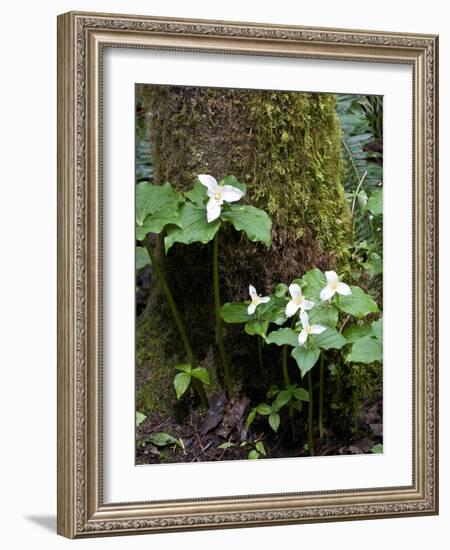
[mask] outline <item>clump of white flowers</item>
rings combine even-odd
[[[245,193],[236,187],[229,185],[219,185],[216,179],[210,175],[203,174],[198,175],[198,179],[207,189],[207,194],[209,198],[207,205],[207,221],[209,223],[215,220],[220,216],[223,203],[226,202],[230,203],[238,201],[243,197]]]
[[[320,294],[320,299],[323,301],[329,300],[337,293],[341,295],[346,296],[351,294],[351,289],[348,285],[344,283],[339,281],[338,275],[333,271],[326,271],[325,274],[327,282],[326,286],[322,290]]]
[[[285,312],[286,317],[292,317],[299,309],[303,311],[312,309],[315,303],[309,300],[308,300],[303,296],[301,288],[298,284],[292,283],[289,287],[289,291],[291,298],[286,307]]]
[[[302,330],[299,335],[298,341],[300,345],[305,345],[308,337],[310,334],[316,335],[320,334],[326,330],[326,327],[318,324],[310,325],[308,315],[303,309],[300,313],[300,317],[302,325]]]
[[[251,298],[251,302],[248,307],[247,310],[248,314],[251,315],[254,313],[258,305],[262,303],[266,303],[270,301],[270,297],[266,296],[266,297],[259,296],[254,286],[253,285],[249,285],[249,293]]]

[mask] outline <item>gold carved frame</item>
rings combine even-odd
[[[437,268],[437,198],[437,116],[438,40],[436,36],[241,23],[71,12],[58,17],[58,407],[58,533],[71,538],[91,536],[265,525],[434,514],[438,513],[437,376],[438,353]],[[101,132],[102,51],[103,47],[119,47],[259,55],[409,64],[413,69],[413,248],[414,252],[413,403],[413,482],[412,486],[307,493],[200,499],[178,501],[105,504],[102,499],[102,222],[101,199],[102,177]]]

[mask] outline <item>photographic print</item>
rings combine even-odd
[[[138,84],[136,88],[136,235],[136,465],[383,453],[383,97],[372,95],[353,95]]]
[[[71,12],[58,16],[58,533],[70,538],[431,515],[438,514],[438,422],[437,193],[438,35],[167,18],[136,15]]]

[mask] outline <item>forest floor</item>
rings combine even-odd
[[[249,399],[244,395],[229,403],[222,393],[213,399],[207,412],[202,414],[192,407],[187,416],[188,420],[183,423],[177,423],[175,419],[157,414],[148,417],[137,429],[137,444],[136,461],[137,465],[160,463],[180,463],[231,460],[245,460],[258,442],[262,443],[266,455],[259,454],[259,458],[280,458],[310,456],[308,446],[304,444],[308,439],[306,414],[297,414],[292,421],[286,414],[276,435],[270,428],[265,418],[257,417],[248,430],[245,422],[249,408]],[[324,427],[324,435],[320,440],[318,426],[314,424],[314,456],[321,456],[364,454],[370,454],[375,445],[382,443],[382,402],[381,395],[379,399],[362,401],[357,428],[338,424],[334,425],[332,419]],[[178,439],[179,443],[175,445],[157,446],[148,439],[157,432],[167,433]]]

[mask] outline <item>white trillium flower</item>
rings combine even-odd
[[[298,284],[292,283],[289,287],[289,292],[291,296],[291,299],[288,303],[285,310],[286,317],[292,317],[299,309],[302,311],[306,310],[310,310],[314,306],[314,302],[308,300],[303,296],[301,288]]]
[[[245,193],[239,189],[230,185],[219,185],[216,179],[210,175],[203,174],[198,176],[199,181],[208,189],[207,194],[209,198],[207,205],[207,221],[209,223],[220,217],[222,205],[225,201],[229,203],[238,201],[243,197]]]
[[[341,295],[346,296],[351,294],[352,292],[350,288],[346,283],[340,282],[337,274],[333,271],[326,271],[325,273],[327,284],[321,291],[320,296],[321,301],[325,301],[333,297],[336,292]]]
[[[320,334],[326,330],[326,327],[317,324],[315,325],[309,325],[308,315],[305,310],[300,310],[300,317],[303,328],[298,337],[298,341],[300,345],[305,345],[307,339],[310,334]]]
[[[262,303],[266,303],[270,301],[270,297],[266,296],[267,297],[262,297],[258,295],[256,290],[254,286],[253,285],[249,285],[249,292],[251,299],[252,300],[247,309],[248,314],[251,315],[254,313],[258,305]]]

